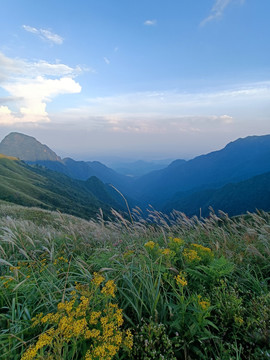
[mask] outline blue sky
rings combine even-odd
[[[115,156],[135,158],[188,158],[220,148],[237,138],[255,134],[260,135],[270,133],[270,25],[269,21],[270,1],[266,0],[82,0],[73,1],[66,0],[1,0],[0,47],[0,138],[12,131],[19,131],[36,137],[62,155],[71,155],[78,158],[97,158],[103,156]]]

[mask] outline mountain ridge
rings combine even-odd
[[[207,154],[201,155],[183,163],[174,162],[164,169],[159,171],[153,172],[138,179],[135,184],[137,191],[137,197],[142,198],[159,205],[170,200],[179,191],[187,191],[196,190],[209,187],[218,188],[230,182],[238,182],[263,173],[270,171],[270,135],[252,136],[245,138],[241,138],[228,144],[222,149]]]
[[[19,133],[11,133],[11,140],[27,140],[28,146],[34,143],[41,152],[49,155],[46,160],[25,161],[30,164],[34,164],[64,174],[70,178],[85,181],[83,187],[95,184],[100,196],[104,201],[102,191],[112,191],[111,187],[104,189],[102,185],[92,179],[88,182],[93,176],[107,184],[111,184],[124,194],[131,206],[140,206],[145,210],[149,203],[159,210],[172,210],[173,206],[181,210],[181,201],[189,198],[190,206],[182,206],[188,213],[192,209],[204,208],[211,205],[206,200],[207,195],[213,204],[217,203],[224,204],[215,200],[214,195],[219,200],[225,190],[229,196],[236,196],[231,190],[227,185],[234,186],[246,186],[243,182],[254,177],[270,172],[270,135],[256,135],[238,139],[229,143],[222,149],[198,156],[188,161],[178,159],[173,161],[165,168],[156,170],[137,178],[133,178],[120,174],[98,161],[77,161],[67,157],[62,159],[53,152],[47,151],[47,147],[38,142],[35,138]],[[262,180],[258,194],[262,192],[262,186],[268,191],[267,183]],[[28,153],[25,145],[22,150],[27,152],[20,156],[25,158]],[[20,147],[14,147],[18,158]],[[4,144],[8,142],[9,138],[7,135],[4,140]],[[52,154],[54,161],[48,160]],[[8,157],[12,152],[6,151]],[[200,198],[201,206],[197,203]],[[241,208],[234,205],[234,208]]]
[[[72,178],[80,180],[86,180],[92,176],[97,176],[103,183],[111,183],[115,186],[120,188],[124,192],[127,186],[130,181],[130,179],[124,175],[119,174],[105,165],[97,161],[77,161],[67,157],[62,159],[52,150],[46,145],[41,144],[38,140],[31,136],[16,132],[12,132],[5,137],[0,144],[0,152],[8,156],[14,156],[30,164],[37,164],[45,167],[48,169],[62,173]]]

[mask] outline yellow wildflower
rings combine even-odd
[[[93,276],[94,274],[94,276],[92,280],[92,284],[93,283],[97,286],[98,286],[105,280],[104,276],[98,273],[94,272]]]
[[[104,322],[102,325],[103,331],[103,335],[104,339],[106,339],[112,337],[115,329],[115,327],[113,323]],[[102,322],[102,317],[101,320]]]
[[[85,331],[87,327],[87,322],[85,318],[84,318],[74,321],[73,326],[73,335],[77,337],[84,334]]]
[[[183,287],[186,286],[187,286],[186,273],[182,272],[180,273],[176,276],[175,277],[177,284]]]
[[[37,350],[35,346],[30,346],[27,350],[23,355],[21,358],[21,360],[30,360],[34,359],[37,353],[38,349]]]
[[[178,245],[182,245],[184,242],[185,241],[179,238],[176,237],[172,239],[172,242]]]
[[[37,315],[33,320],[33,325],[40,324],[53,324],[53,327],[39,336],[35,346],[30,346],[22,356],[22,360],[31,360],[36,358],[42,356],[42,348],[46,347],[46,358],[50,359],[54,358],[55,350],[59,351],[69,343],[79,338],[82,341],[86,341],[91,344],[89,349],[86,353],[84,360],[112,360],[122,347],[131,349],[133,342],[133,338],[130,331],[124,332],[120,328],[123,324],[123,310],[118,308],[118,305],[108,302],[107,296],[115,296],[116,286],[113,280],[108,280],[102,289],[90,287],[91,291],[91,296],[81,295],[80,300],[76,291],[73,291],[71,300],[59,303],[57,308],[57,312],[45,315],[41,314]],[[105,307],[100,311],[92,311],[95,307],[95,303],[91,301],[94,292],[98,292],[101,302],[96,304],[98,307],[105,303]],[[99,285],[104,281],[104,277],[98,274],[94,274],[93,281],[95,285]],[[84,285],[82,287],[85,293],[89,291]]]
[[[32,326],[34,327],[38,325],[41,321],[41,320],[43,317],[43,313],[41,313],[39,314],[33,318],[32,319]]]
[[[120,345],[121,344],[123,339],[123,335],[122,335],[121,331],[117,331],[117,332],[114,337],[114,342],[116,345]]]
[[[188,262],[199,261],[201,260],[201,258],[198,254],[196,250],[189,249],[185,249],[183,252],[183,255]]]
[[[47,323],[57,323],[60,318],[60,314],[58,313],[48,313],[48,314],[41,318],[40,323],[44,324]]]
[[[104,286],[101,291],[101,293],[107,296],[110,296],[115,297],[116,286],[113,280],[108,280]]]
[[[80,301],[81,299],[81,302],[76,309],[76,314],[77,318],[79,316],[86,316],[86,312],[89,306],[90,299],[85,297],[86,296],[81,296]]]
[[[198,303],[203,310],[207,310],[210,306],[211,305],[209,301],[207,299],[203,300],[201,297],[201,295],[198,295]]]
[[[123,318],[122,311],[124,310],[120,309],[117,309],[115,314],[116,322],[117,320],[117,325],[118,327],[122,326],[124,321]]]
[[[85,332],[85,339],[96,338],[98,338],[100,334],[100,330],[96,329],[92,329],[92,330],[87,329]]]
[[[20,269],[22,267],[19,266],[15,267],[11,266],[9,269],[11,270],[9,271],[14,271],[15,269],[15,271]]]
[[[89,324],[96,325],[100,316],[101,316],[101,311],[96,312],[94,311],[93,311],[90,316]]]
[[[144,245],[146,248],[153,249],[155,246],[156,245],[154,241],[150,241],[144,244]]]
[[[161,253],[166,256],[168,256],[172,254],[172,251],[168,248],[166,248],[162,250]]]
[[[127,348],[131,350],[133,346],[133,336],[130,329],[128,329],[127,331],[126,329],[125,335],[126,335],[124,340],[124,344]]]
[[[85,360],[93,360],[93,358],[90,352],[90,350],[87,350],[85,357]]]
[[[211,249],[202,245],[198,244],[194,244],[190,245],[192,246],[198,251],[201,256],[205,256],[205,255],[213,257],[212,256],[214,255]]]

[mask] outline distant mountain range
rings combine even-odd
[[[250,178],[256,175],[262,174],[270,171],[270,134],[263,136],[252,136],[242,139],[242,138],[230,143],[222,149],[208,154],[199,156],[191,160],[185,162],[176,160],[164,169],[146,175],[138,179],[135,184],[137,198],[142,198],[155,205],[160,206],[171,200],[178,192],[193,192],[205,189],[214,189],[219,188],[229,183],[236,183]]]
[[[10,133],[0,144],[0,153],[18,158],[25,161],[29,165],[37,165],[48,169],[64,174],[71,178],[78,180],[84,180],[84,188],[89,181],[95,189],[99,188],[97,200],[105,203],[112,204],[112,200],[102,196],[102,192],[108,190],[107,184],[111,184],[121,191],[128,199],[132,206],[137,205],[144,207],[150,204],[161,210],[169,212],[175,209],[191,215],[200,213],[207,216],[209,205],[216,210],[220,209],[232,215],[243,213],[249,210],[259,209],[270,210],[269,174],[270,170],[270,135],[258,136],[251,136],[239,139],[230,143],[222,149],[208,154],[199,156],[189,161],[181,160],[175,160],[164,168],[154,171],[142,176],[128,176],[120,174],[97,161],[76,161],[70,158],[62,159],[45,145],[43,145],[34,138],[20,133]],[[139,162],[133,164],[134,169],[144,168],[147,163]],[[92,194],[96,196],[92,187]]]

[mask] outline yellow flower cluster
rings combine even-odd
[[[2,276],[0,278],[2,280],[6,280],[3,282],[3,286],[6,288],[9,288],[9,284],[13,281],[14,281],[14,278],[10,277]]]
[[[156,244],[154,241],[150,241],[144,244],[145,247],[150,249],[154,249],[154,248]]]
[[[190,249],[184,249],[183,254],[184,257],[187,262],[189,262],[200,261],[201,259],[201,258],[198,254],[196,250]]]
[[[168,248],[164,248],[166,249],[161,250],[161,253],[166,256],[169,256],[173,254],[173,251]]]
[[[95,272],[92,280],[92,283],[96,285],[97,286],[98,286],[105,280],[104,276],[100,274]]]
[[[61,353],[63,347],[70,343],[76,344],[84,342],[88,348],[84,358],[86,360],[111,360],[119,351],[120,347],[130,350],[133,344],[133,337],[130,331],[122,331],[123,319],[122,309],[119,309],[117,304],[109,303],[109,298],[115,296],[116,286],[113,280],[108,280],[100,290],[99,286],[105,279],[102,275],[95,273],[91,282],[87,289],[85,285],[77,284],[76,289],[71,294],[71,300],[59,303],[57,307],[57,312],[44,315],[42,313],[33,318],[33,326],[40,324],[52,325],[49,330],[40,335],[35,345],[30,347],[23,355],[21,360],[31,360],[37,358],[41,349],[46,348],[48,357]],[[82,289],[84,294],[88,294],[88,297],[78,293],[78,289]]]
[[[116,286],[113,280],[108,280],[104,286],[101,291],[101,293],[106,295],[107,296],[115,297]]]
[[[181,287],[187,286],[188,282],[187,284],[186,275],[186,273],[183,272],[179,273],[176,277],[175,275],[176,283],[181,286],[183,286]]]
[[[209,300],[205,299],[202,299],[201,295],[198,295],[198,302],[199,306],[204,310],[207,310],[210,306],[211,305]]]
[[[62,256],[58,257],[58,258],[54,260],[53,264],[55,265],[60,262],[67,263],[68,263],[68,260]]]
[[[21,267],[19,266],[12,266],[8,269],[10,269],[10,271],[15,271],[21,269]]]
[[[31,360],[35,358],[39,350],[46,346],[51,344],[53,340],[54,333],[54,329],[52,328],[50,329],[44,333],[41,334],[35,346],[30,346],[30,347],[23,355],[21,359],[22,360]]]
[[[48,259],[44,258],[41,260],[41,264],[40,273],[42,273],[47,267],[47,260]]]
[[[173,238],[171,237],[169,238],[171,243],[178,244],[176,245],[180,246],[184,244],[184,240],[177,237]]]
[[[93,311],[90,316],[89,324],[94,325],[96,325],[98,323],[98,319],[99,319],[101,315],[101,311],[95,312],[97,311]]]
[[[210,258],[214,256],[214,255],[211,249],[202,245],[198,244],[192,244],[191,246],[195,248],[199,255],[199,256],[203,258],[208,257]]]

